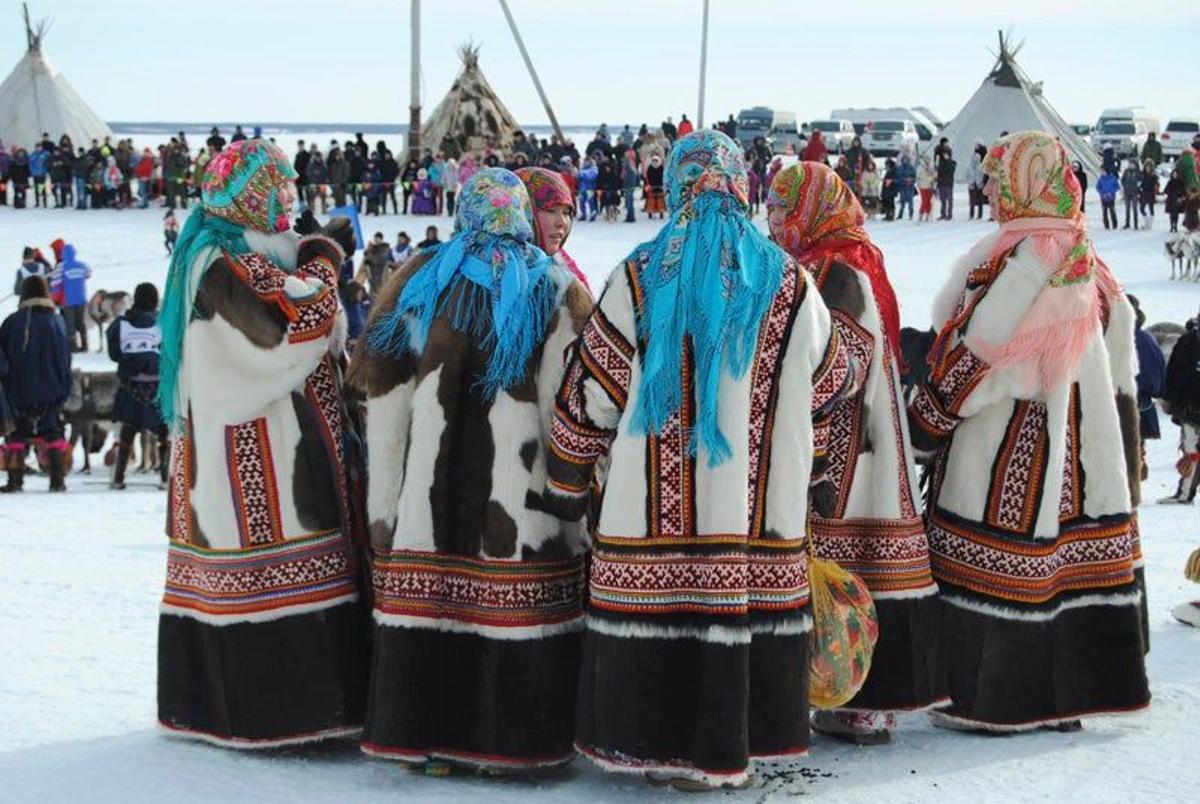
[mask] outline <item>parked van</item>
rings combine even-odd
[[[1142,106],[1132,106],[1130,107],[1118,107],[1106,109],[1101,113],[1096,125],[1097,132],[1103,128],[1105,123],[1116,120],[1123,121],[1131,121],[1135,123],[1141,123],[1145,129],[1146,133],[1154,133],[1157,137],[1161,132],[1161,119],[1158,114]]]
[[[873,156],[896,156],[904,150],[915,154],[919,140],[914,123],[911,119],[876,120],[869,124],[862,138],[863,145]]]
[[[1102,123],[1093,135],[1092,142],[1094,150],[1101,155],[1107,148],[1112,147],[1117,157],[1137,156],[1148,138],[1148,130],[1145,123],[1130,119],[1110,118]]]
[[[863,135],[874,121],[911,120],[921,142],[928,142],[934,140],[941,127],[937,122],[930,118],[924,109],[895,107],[889,108],[873,108],[858,108],[836,109],[831,113],[831,118],[850,120],[859,134]]]
[[[768,107],[758,106],[742,110],[737,117],[738,140],[742,146],[748,148],[757,137],[763,137],[776,153],[783,153],[790,144],[794,150],[799,150],[800,134],[794,112],[775,110]],[[780,140],[780,145],[776,146],[775,140]]]
[[[1182,152],[1200,133],[1200,119],[1194,118],[1170,118],[1160,138],[1164,157],[1172,159],[1178,158]]]

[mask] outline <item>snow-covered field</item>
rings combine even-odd
[[[240,754],[171,740],[154,731],[156,618],[165,558],[164,495],[146,485],[113,494],[94,476],[69,478],[69,494],[50,496],[39,478],[23,496],[0,498],[0,801],[470,801],[677,801],[685,795],[649,787],[637,780],[603,775],[581,760],[558,776],[537,780],[432,779],[360,756],[352,746],[271,754]],[[1151,443],[1141,519],[1153,629],[1149,667],[1155,703],[1145,714],[1088,720],[1082,733],[979,737],[934,730],[920,716],[904,717],[892,745],[860,750],[818,738],[801,771],[770,778],[748,792],[713,794],[722,800],[777,801],[802,794],[837,801],[1013,800],[1164,801],[1193,800],[1198,779],[1193,757],[1200,740],[1200,632],[1174,623],[1168,611],[1177,603],[1200,594],[1181,576],[1185,557],[1200,541],[1196,510],[1152,503],[1174,489],[1175,429],[1164,421],[1165,440]],[[96,272],[90,287],[131,291],[138,281],[162,282],[167,264],[162,247],[160,211],[18,211],[0,207],[0,297],[7,293],[23,244],[43,247],[60,235],[74,244]],[[886,256],[907,326],[928,326],[930,304],[953,259],[993,225],[963,220],[946,223],[872,223],[869,228]],[[1098,249],[1127,289],[1139,297],[1150,321],[1182,321],[1200,308],[1200,285],[1170,282],[1162,248],[1166,216],[1159,215],[1156,231],[1103,232],[1096,203],[1088,211]],[[652,237],[658,223],[577,223],[568,247],[596,286],[635,242]],[[390,242],[402,228],[418,239],[429,222],[448,230],[449,219],[388,217],[363,220],[366,235],[381,229]],[[97,368],[108,365],[107,358],[93,354],[81,361]],[[0,316],[14,309],[11,301],[0,305]],[[965,196],[956,205],[965,216]]]

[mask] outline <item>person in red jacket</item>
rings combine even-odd
[[[827,162],[828,150],[821,131],[814,129],[811,137],[802,153],[802,160],[807,161],[825,163]]]
[[[139,208],[143,209],[148,206],[157,162],[152,150],[146,147],[134,169],[134,175],[138,180]]]
[[[685,113],[681,117],[681,121],[678,127],[678,137],[681,138],[693,132],[693,124],[687,117]]]

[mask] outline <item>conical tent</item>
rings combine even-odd
[[[434,109],[422,126],[421,138],[423,146],[434,151],[445,150],[450,154],[482,151],[489,146],[508,151],[519,128],[513,117],[500,100],[480,70],[477,46],[468,44],[459,49],[463,66],[446,96]]]
[[[977,142],[989,145],[1006,132],[1039,130],[1056,137],[1063,145],[1071,159],[1079,161],[1087,174],[1093,178],[1099,175],[1101,167],[1098,157],[1082,138],[1070,127],[1043,96],[1041,82],[1032,82],[1020,67],[1015,58],[1018,48],[1012,48],[1006,38],[1000,34],[1000,51],[995,65],[983,83],[941,134],[948,139],[957,163],[956,178],[961,181],[966,179],[971,153]]]
[[[111,128],[94,114],[62,74],[53,67],[42,51],[42,41],[47,27],[43,24],[34,29],[29,26],[26,13],[27,51],[11,73],[0,86],[0,138],[6,146],[17,145],[32,149],[46,132],[56,144],[63,134],[68,135],[76,146],[89,144],[92,139],[101,139],[112,134]]]

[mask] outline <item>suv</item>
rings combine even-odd
[[[897,156],[903,149],[915,153],[919,139],[913,120],[881,120],[869,123],[862,137],[863,145],[873,156]]]
[[[1147,139],[1147,130],[1144,123],[1131,120],[1111,119],[1103,122],[1092,138],[1093,147],[1098,154],[1102,154],[1108,147],[1112,147],[1116,156],[1120,158],[1138,155]]]
[[[1200,120],[1193,118],[1172,118],[1168,122],[1160,138],[1164,158],[1176,159],[1200,132]]]
[[[843,119],[839,120],[817,120],[810,123],[808,127],[810,133],[814,131],[821,131],[827,150],[832,154],[840,154],[851,145],[856,134],[854,126],[850,121]]]

